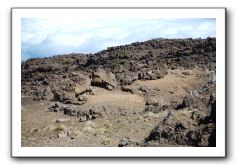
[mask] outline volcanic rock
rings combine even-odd
[[[92,78],[91,85],[97,86],[105,88],[109,90],[111,90],[116,87],[117,87],[117,82],[115,76],[112,72],[108,72],[103,69],[98,68],[97,70],[92,73]]]

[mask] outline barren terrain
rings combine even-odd
[[[27,147],[46,146],[88,147],[109,146],[118,147],[183,146],[215,146],[215,101],[215,39],[210,38],[203,40],[165,40],[155,40],[123,46],[109,48],[94,55],[64,55],[41,59],[31,59],[22,63],[22,105],[21,110],[22,146]]]

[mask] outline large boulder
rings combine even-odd
[[[36,91],[34,95],[35,95],[33,100],[35,101],[48,100],[52,100],[54,99],[54,95],[50,87],[48,85],[46,88],[42,89],[40,88],[36,89]]]
[[[115,76],[112,72],[108,72],[103,69],[98,68],[97,70],[92,73],[92,78],[91,85],[102,87],[107,89],[110,90],[115,89],[113,88],[117,87],[117,82]]]
[[[54,93],[54,101],[62,102],[63,103],[68,104],[72,104],[79,105],[84,103],[80,103],[75,97],[73,93],[69,93],[64,91],[58,90],[56,90],[52,93]]]
[[[90,78],[86,76],[78,75],[79,78],[77,78],[81,81],[78,81],[77,85],[76,83],[75,92],[75,97],[77,97],[82,94],[86,92],[91,92],[91,86],[90,88],[91,80]]]
[[[43,100],[52,100],[54,98],[54,94],[52,92],[50,87],[48,86],[44,89],[43,93],[43,97],[42,95]]]
[[[138,74],[135,72],[123,72],[125,73],[118,74],[117,73],[116,78],[120,83],[120,84],[125,85],[131,85],[134,81],[138,80]]]
[[[56,90],[52,93],[54,93],[54,101],[64,102],[64,101],[68,99],[68,97],[66,93],[60,90]]]
[[[165,76],[168,72],[166,67],[161,67],[163,68],[150,69],[141,71],[138,75],[138,79],[141,80],[154,80],[159,79],[164,77],[164,74]]]

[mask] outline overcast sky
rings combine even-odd
[[[24,60],[35,57],[46,57],[59,54],[78,53],[94,53],[107,48],[107,47],[127,44],[138,41],[144,41],[155,38],[197,38],[216,37],[216,20],[214,19],[173,19],[133,19],[129,18],[121,19],[105,19],[107,18],[99,19],[79,20],[75,18],[68,19],[64,18],[36,19],[38,18],[24,18],[22,21],[22,60]]]

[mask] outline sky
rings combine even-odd
[[[128,18],[118,19],[105,18],[97,19],[80,19],[76,18],[49,18],[45,19],[33,18],[22,18],[21,23],[21,56],[22,60],[26,60],[30,58],[41,57],[47,57],[60,54],[79,53],[94,53],[106,49],[108,47],[128,44],[139,41],[144,41],[156,38],[197,38],[216,37],[216,19],[208,18],[198,18],[186,19],[182,18],[176,19],[151,19],[147,18],[137,19]]]

